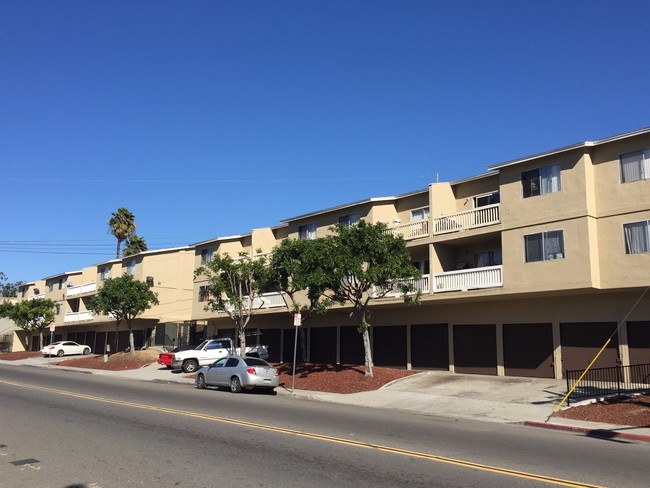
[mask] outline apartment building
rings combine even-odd
[[[463,373],[562,378],[565,370],[584,369],[610,336],[612,340],[595,365],[650,363],[650,267],[650,128],[595,141],[589,141],[491,166],[486,173],[451,183],[432,183],[427,188],[394,197],[372,198],[288,218],[276,227],[253,230],[250,234],[218,238],[183,247],[179,268],[178,283],[188,284],[188,306],[174,306],[173,320],[163,314],[160,306],[148,311],[141,323],[145,337],[150,327],[188,342],[209,336],[233,333],[233,324],[225,314],[206,311],[206,278],[193,276],[193,271],[217,253],[235,256],[242,252],[253,257],[267,254],[283,239],[311,239],[327,235],[333,223],[353,224],[360,220],[386,223],[389,232],[404,236],[414,265],[422,271],[422,278],[413,283],[422,291],[421,304],[406,306],[399,296],[388,296],[372,304],[371,337],[375,365],[382,366],[446,370]],[[346,306],[332,308],[327,314],[310,318],[303,326],[309,362],[360,364],[363,359],[363,344]],[[263,296],[260,309],[248,326],[253,342],[269,344],[273,362],[292,360],[295,327],[281,296],[270,291]],[[46,278],[47,288],[58,289],[60,279],[82,286],[92,276],[79,273]],[[84,296],[80,293],[77,310],[63,298],[67,313],[84,313]],[[135,256],[143,268],[156,252]],[[126,257],[110,265],[126,266]],[[149,270],[136,276],[145,277],[158,272]],[[96,283],[102,265],[94,267]],[[45,286],[40,282],[28,286],[39,288]]]
[[[176,248],[144,252],[139,254],[102,262],[76,271],[51,276],[38,281],[24,284],[19,288],[19,299],[47,298],[56,303],[56,315],[54,323],[54,332],[50,333],[49,327],[44,333],[44,342],[70,340],[89,345],[93,353],[102,354],[108,351],[123,351],[129,344],[127,325],[123,323],[117,329],[115,320],[109,316],[97,315],[90,311],[88,305],[106,279],[120,276],[126,273],[141,281],[147,281],[158,296],[159,304],[152,307],[136,319],[133,326],[135,347],[154,344],[156,331],[163,336],[157,339],[164,343],[166,329],[176,328],[191,316],[193,287],[191,270],[193,265],[194,249],[187,247]],[[26,344],[27,334],[18,328],[15,343]],[[34,334],[28,348],[33,351],[38,349],[38,335]]]

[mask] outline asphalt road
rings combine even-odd
[[[584,486],[646,487],[649,444],[597,439],[564,432],[552,432],[524,427],[417,415],[299,400],[290,397],[248,393],[234,395],[226,391],[198,390],[188,385],[153,383],[97,376],[76,372],[0,365],[0,487],[168,487],[240,486],[245,487],[475,487]]]

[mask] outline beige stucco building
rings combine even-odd
[[[422,292],[421,304],[407,307],[398,296],[382,298],[373,305],[372,345],[376,365],[471,373],[562,378],[566,369],[583,369],[608,338],[613,339],[595,366],[650,362],[650,259],[650,128],[596,141],[590,141],[495,165],[487,173],[451,183],[432,183],[427,188],[394,197],[372,198],[290,218],[275,227],[252,230],[250,234],[218,238],[181,248],[143,253],[27,284],[20,290],[23,299],[40,294],[61,304],[55,336],[92,344],[99,353],[115,332],[109,318],[88,316],[87,301],[101,284],[102,277],[129,272],[143,280],[150,276],[161,301],[138,321],[142,342],[167,344],[232,333],[232,322],[222,314],[205,311],[204,278],[194,276],[194,270],[217,253],[266,255],[283,239],[308,239],[326,235],[334,223],[385,222],[391,232],[403,236],[422,277],[416,284]],[[312,319],[304,325],[308,360],[314,362],[362,363],[362,342],[344,306]],[[292,360],[294,326],[280,295],[267,293],[262,308],[249,325],[255,341],[269,345],[273,362]]]

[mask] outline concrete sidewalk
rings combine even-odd
[[[563,380],[454,374],[447,372],[431,371],[419,373],[391,383],[378,390],[352,394],[341,394],[299,390],[292,392],[286,387],[277,388],[278,394],[300,399],[365,407],[387,409],[429,415],[503,423],[518,423],[533,427],[578,432],[595,437],[614,438],[650,442],[650,428],[640,428],[578,421],[556,417],[547,420],[566,393],[566,384]],[[136,370],[117,371],[95,370],[49,365],[47,358],[35,357],[24,360],[1,362],[7,364],[59,369],[67,369],[99,375],[146,381],[194,384],[193,375],[187,375],[179,371],[173,371],[154,363]]]

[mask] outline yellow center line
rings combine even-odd
[[[382,445],[350,440],[336,437],[261,424],[251,422],[157,406],[142,404],[45,387],[31,385],[5,380],[0,380],[1,384],[49,392],[54,394],[121,406],[170,414],[228,424],[255,429],[318,440],[333,443],[360,448],[365,448],[392,454],[406,456],[504,475],[538,481],[544,483],[576,488],[603,488],[602,486],[589,484],[542,475],[482,464],[415,451],[406,450]]]

